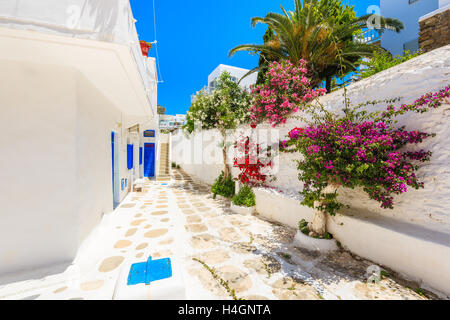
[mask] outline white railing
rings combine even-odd
[[[356,42],[365,43],[372,43],[381,39],[381,34],[380,30],[376,29],[367,29],[360,34],[356,35],[353,36],[353,40]]]

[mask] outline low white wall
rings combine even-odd
[[[354,214],[339,214],[334,217],[328,216],[327,226],[330,233],[346,248],[352,252],[398,272],[407,278],[417,282],[421,288],[431,290],[443,297],[450,297],[450,235],[435,232],[416,226],[392,220],[388,220],[370,212],[361,211]],[[261,188],[254,189],[256,200],[256,209],[259,215],[267,219],[278,222],[297,229],[300,220],[312,221],[314,213],[313,209],[300,205],[301,197],[294,198],[273,190]]]
[[[256,202],[256,211],[263,217],[273,221],[277,221],[292,228],[298,228],[299,222],[303,219],[311,222],[315,211],[307,207],[299,205],[300,201],[299,198],[295,198],[291,196],[284,195],[278,191],[262,188],[255,188],[254,190]]]
[[[369,199],[362,190],[339,190],[341,200],[351,206],[351,210],[344,210],[343,214],[356,219],[367,219],[366,226],[373,226],[372,232],[362,232],[357,227],[342,239],[350,249],[361,255],[418,279],[426,279],[425,283],[450,294],[450,285],[442,285],[442,283],[450,284],[449,271],[450,262],[440,259],[442,253],[450,247],[450,173],[450,146],[448,142],[450,138],[450,109],[448,104],[425,114],[408,114],[399,118],[399,126],[406,125],[409,130],[419,130],[436,133],[437,137],[429,139],[415,148],[431,150],[433,154],[431,162],[423,165],[418,172],[418,177],[425,182],[425,190],[409,190],[406,194],[396,197],[394,210],[382,210],[378,203]],[[427,92],[439,90],[449,84],[450,64],[450,45],[433,51],[348,86],[348,95],[353,105],[369,101],[400,97],[401,101],[395,104],[410,103]],[[181,133],[173,137],[173,157],[188,173],[207,183],[212,183],[222,169],[221,162],[209,163],[201,160],[210,152],[221,155],[219,148],[214,149],[220,139],[213,141],[208,139],[218,135],[216,131],[203,132],[208,141],[203,143],[203,149],[197,142],[194,147],[189,141],[200,140],[200,134],[192,134],[188,140]],[[289,201],[277,199],[275,207],[266,205],[266,201],[272,201],[274,196],[257,196],[257,209],[267,217],[295,227],[302,218],[308,219],[312,216],[308,209],[294,208]],[[276,180],[267,184],[293,194],[301,190],[302,185],[298,180],[298,172],[294,160],[300,155],[296,154],[281,154],[279,161],[279,171],[276,175]],[[332,111],[339,112],[343,106],[343,89],[321,97],[320,102]],[[419,245],[425,255],[417,255],[409,250],[407,256],[398,254],[404,249],[410,248],[410,237],[426,240],[428,244]],[[387,239],[396,237],[391,246],[399,249],[389,250],[389,242],[384,242],[387,247],[381,251],[373,249],[380,246],[381,230],[395,231],[395,236],[391,234]],[[288,119],[287,124],[276,128],[281,139],[293,128],[305,125],[298,120]],[[389,258],[400,257],[418,262],[423,258],[428,261],[416,266],[408,266],[409,262]],[[386,102],[378,105],[367,107],[371,110],[379,110],[386,107]],[[431,266],[431,260],[436,264],[437,273],[423,270]],[[271,128],[266,124],[261,124],[257,129]],[[233,142],[238,134],[228,140]],[[239,173],[233,169],[234,177]],[[368,238],[367,234],[376,235]]]

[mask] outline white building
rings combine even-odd
[[[0,283],[20,280],[23,275],[50,268],[55,273],[54,266],[66,266],[73,260],[79,247],[103,215],[113,211],[131,189],[134,180],[145,175],[154,175],[155,148],[158,140],[157,103],[157,78],[154,58],[143,57],[129,0],[1,0],[0,5],[0,150],[0,178],[2,182],[0,189]]]
[[[257,80],[257,73],[253,73],[247,77],[243,78],[250,70],[232,66],[220,64],[208,77],[208,85],[203,88],[202,90],[208,93],[210,93],[215,90],[217,80],[223,72],[227,72],[231,75],[231,79],[236,83],[241,82],[239,84],[241,88],[248,90],[250,86],[255,84]],[[191,103],[195,102],[195,95],[191,95]]]
[[[446,6],[450,5],[450,0],[380,0],[381,10],[381,15],[384,16],[398,19],[404,23],[405,29],[399,33],[391,32],[385,32],[381,38],[381,46],[385,49],[390,51],[394,56],[397,55],[403,54],[404,51],[408,50],[412,53],[419,49],[419,19],[423,16]]]
[[[179,128],[186,124],[186,115],[178,114],[174,116],[172,115],[161,115],[160,118],[160,126],[159,124],[160,130],[171,130]]]

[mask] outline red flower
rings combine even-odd
[[[304,133],[305,130],[302,128],[295,128],[289,132],[289,136],[291,139],[295,139],[297,138]]]

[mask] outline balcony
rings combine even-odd
[[[366,29],[368,30],[364,30],[361,34],[355,35],[354,35],[353,39],[355,42],[364,43],[373,43],[379,41],[381,38],[381,33],[379,29]]]
[[[69,43],[77,49],[67,49],[64,57],[58,54],[54,48],[49,54],[60,60],[68,60],[72,56],[76,59],[75,52],[83,48],[99,48],[104,54],[109,50],[116,51],[115,57],[120,57],[122,66],[128,66],[120,75],[128,73],[127,77],[136,79],[133,90],[140,104],[139,109],[130,111],[136,114],[140,113],[156,115],[156,105],[155,100],[157,79],[154,59],[145,57],[139,40],[132,11],[128,0],[102,1],[71,0],[69,5],[67,1],[53,0],[23,0],[19,1],[11,0],[0,1],[0,29],[3,29],[6,35],[11,28],[16,33],[25,35],[26,32],[35,31],[30,39],[46,41],[56,39],[52,43],[65,43],[67,48]],[[87,73],[92,73],[96,77],[95,73],[99,74],[98,64],[92,64],[95,66],[86,67]],[[105,90],[106,97],[111,92],[120,92],[116,89]],[[72,61],[61,61],[62,65],[76,64]],[[115,81],[115,79],[103,79],[103,83]],[[77,66],[79,70],[84,70],[81,62]],[[121,101],[120,97],[114,97],[112,101]],[[113,67],[110,63],[109,73],[112,72]],[[86,65],[89,59],[85,58]],[[106,64],[106,56],[103,58]],[[135,77],[137,71],[139,77]],[[104,87],[102,83],[98,87]],[[122,91],[124,86],[120,85]]]

